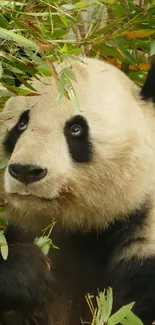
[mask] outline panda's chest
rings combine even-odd
[[[120,239],[118,236],[112,236],[112,233],[108,231],[98,234],[95,232],[84,234],[77,232],[73,234],[68,234],[62,233],[57,236],[53,239],[55,244],[59,247],[59,250],[52,250],[51,254],[51,258],[54,265],[54,275],[56,279],[56,291],[67,292],[73,295],[80,295],[84,296],[88,292],[96,292],[97,288],[103,289],[106,285],[106,274],[105,276],[108,267]]]

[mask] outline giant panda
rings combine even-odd
[[[136,85],[121,71],[115,67],[97,59],[85,58],[80,61],[70,62],[76,79],[73,84],[81,108],[75,108],[70,100],[65,96],[57,102],[58,90],[56,81],[53,77],[32,79],[32,84],[39,95],[28,97],[12,97],[6,104],[4,111],[12,113],[11,124],[3,142],[3,149],[8,155],[8,163],[4,176],[4,186],[5,196],[8,203],[8,226],[6,236],[9,247],[9,255],[6,261],[0,258],[0,325],[81,325],[81,320],[91,322],[91,315],[85,297],[87,293],[94,294],[109,287],[113,288],[114,298],[113,313],[129,302],[136,301],[133,310],[142,320],[145,325],[150,325],[155,319],[155,108],[153,102],[155,98],[155,65],[153,64],[142,90]],[[59,249],[51,249],[47,258],[34,243],[34,238],[51,223],[54,218],[56,223],[52,233],[52,240]],[[59,75],[63,64],[54,64]]]

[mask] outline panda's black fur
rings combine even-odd
[[[136,301],[133,311],[140,317],[145,325],[150,325],[155,319],[155,255],[144,259],[138,259],[134,256],[130,259],[122,258],[114,262],[114,257],[118,256],[123,249],[127,249],[132,244],[140,242],[145,246],[146,238],[142,235],[135,236],[136,231],[144,224],[151,209],[151,203],[148,196],[137,209],[136,209],[120,220],[113,222],[103,230],[90,229],[87,233],[79,230],[68,231],[64,229],[55,227],[52,233],[52,238],[55,245],[59,247],[59,250],[54,249],[50,251],[48,260],[33,243],[34,238],[39,234],[31,228],[24,230],[16,226],[9,224],[6,236],[9,246],[9,258],[5,261],[0,257],[0,325],[80,325],[81,321],[91,321],[91,314],[85,299],[87,293],[97,294],[98,290],[103,290],[109,286],[113,288],[114,296],[114,303],[113,312],[129,302]],[[141,92],[143,98],[155,101],[155,67],[153,63]],[[13,150],[20,135],[17,123],[7,136],[4,142],[5,149],[11,153]],[[91,153],[91,142],[88,140],[84,149],[88,158]],[[72,151],[72,144],[68,144],[73,160],[77,160],[78,151]],[[26,112],[24,116],[20,117],[19,123],[25,116],[27,123],[30,121]],[[89,161],[84,154],[81,161]],[[88,130],[86,126],[86,139],[88,135]],[[64,132],[68,133],[65,128]]]
[[[144,86],[142,87],[141,94],[144,100],[151,99],[152,99],[154,103],[155,101],[155,58],[152,62],[152,64],[145,82]]]
[[[155,257],[146,259],[143,263],[135,258],[127,261],[121,260],[115,265],[112,263],[114,255],[135,241],[141,241],[145,246],[145,238],[141,237],[134,239],[135,229],[143,223],[149,211],[149,204],[147,201],[139,210],[135,211],[129,215],[127,221],[121,222],[117,221],[105,230],[98,233],[95,230],[83,235],[80,231],[69,233],[62,230],[57,231],[53,231],[52,238],[54,242],[60,249],[60,255],[54,249],[51,254],[52,263],[51,268],[51,276],[46,266],[46,259],[37,247],[30,243],[25,243],[34,237],[33,232],[30,239],[30,234],[24,233],[18,228],[8,227],[7,239],[9,244],[9,258],[5,262],[1,257],[0,288],[1,314],[2,324],[18,324],[18,319],[20,320],[19,324],[52,324],[50,316],[52,313],[52,306],[57,296],[60,297],[60,305],[63,291],[68,302],[71,298],[73,317],[65,324],[80,324],[80,316],[84,320],[91,321],[91,315],[89,309],[85,300],[85,296],[88,292],[97,295],[98,290],[102,290],[111,286],[114,293],[114,303],[113,312],[129,302],[136,301],[133,311],[142,318],[145,325],[151,324],[154,317],[155,285],[154,277],[155,261]],[[64,323],[66,316],[64,311]],[[22,320],[25,315],[26,321]],[[11,313],[15,314],[13,319]]]

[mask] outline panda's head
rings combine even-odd
[[[5,150],[11,155],[6,169],[4,181],[6,196],[14,217],[22,222],[23,218],[32,224],[48,222],[54,218],[69,228],[102,227],[110,221],[124,216],[141,205],[152,193],[154,186],[154,144],[152,140],[154,129],[152,121],[154,117],[153,108],[150,103],[147,110],[145,103],[140,99],[139,90],[123,73],[114,67],[98,60],[85,59],[83,63],[74,63],[73,68],[76,78],[74,85],[81,110],[74,109],[71,101],[64,97],[58,105],[56,101],[58,89],[54,79],[48,78],[33,81],[33,87],[39,91],[41,96],[11,98],[6,105],[6,110],[18,109],[22,111],[5,138],[4,144]]]

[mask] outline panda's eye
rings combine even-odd
[[[73,137],[77,137],[81,135],[82,133],[82,127],[80,125],[76,124],[75,124],[71,126],[70,127],[70,132]]]
[[[89,162],[91,159],[92,151],[92,147],[91,140],[89,132],[89,126],[86,119],[82,116],[80,115],[76,115],[66,122],[64,129],[64,133],[68,146],[69,152],[74,162],[79,163]]]
[[[18,126],[19,131],[23,131],[27,128],[28,122],[23,120],[21,121],[20,122]]]
[[[28,109],[23,112],[19,118],[18,122],[15,125],[7,134],[3,142],[3,145],[7,153],[8,152],[10,154],[12,153],[19,138],[24,131],[25,129],[26,131],[29,122],[29,118],[30,110]]]

